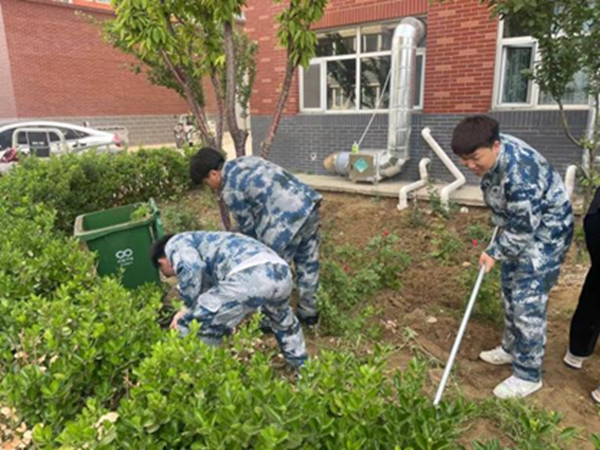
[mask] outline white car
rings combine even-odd
[[[4,125],[0,127],[0,166],[0,171],[5,171],[12,162],[3,161],[3,156],[6,160],[5,154],[9,156],[9,150],[14,149],[19,153],[28,154],[34,154],[40,157],[47,157],[51,155],[58,155],[71,152],[79,152],[96,147],[100,152],[107,151],[111,152],[123,150],[126,145],[121,139],[118,134],[65,123],[48,121],[32,121],[30,122],[17,122]]]

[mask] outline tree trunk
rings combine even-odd
[[[204,141],[207,145],[215,147],[216,143],[214,137],[210,131],[207,123],[203,108],[197,100],[189,83],[189,78],[185,72],[185,71],[177,67],[170,59],[168,55],[165,51],[161,51],[161,55],[165,63],[169,68],[175,78],[182,88],[187,102],[195,117],[196,123]]]
[[[267,160],[277,131],[277,130],[280,123],[284,108],[288,98],[290,91],[296,66],[292,62],[292,60],[288,50],[288,55],[285,73],[285,76],[281,92],[272,120],[270,127],[260,147],[260,156]]]
[[[224,105],[222,93],[222,88],[216,73],[211,74],[211,80],[214,92],[216,103],[217,110],[216,125],[216,137],[215,137],[217,148],[216,146],[217,151],[222,149],[223,136],[224,128]]]
[[[236,157],[245,156],[245,146],[248,135],[247,131],[239,128],[237,121],[236,112],[236,62],[233,33],[233,24],[230,22],[224,22],[224,43],[226,59],[226,115],[229,131],[235,146]]]
[[[230,231],[232,227],[231,224],[230,216],[227,208],[225,204],[221,198],[219,196],[218,201],[220,212],[221,219],[223,226],[226,231]]]

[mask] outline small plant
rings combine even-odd
[[[410,265],[410,258],[405,253],[395,250],[394,245],[399,242],[399,238],[388,231],[384,231],[379,235],[373,237],[362,251],[347,244],[339,247],[330,246],[322,248],[327,256],[321,265],[319,300],[319,306],[325,331],[330,334],[346,336],[365,331],[367,320],[373,315],[374,311],[365,310],[371,297],[383,288],[393,288],[397,289],[401,286],[400,273]],[[367,334],[376,332],[370,328]]]
[[[428,224],[427,219],[421,208],[419,208],[415,199],[413,206],[409,210],[405,220],[407,227],[418,229],[422,228],[426,228]]]
[[[499,327],[504,324],[504,311],[502,303],[501,271],[497,264],[490,272],[486,274],[481,285],[475,306],[473,312],[474,317],[488,321]],[[474,260],[472,266],[464,270],[459,276],[457,281],[465,289],[464,303],[468,302],[468,297],[467,293],[470,293],[474,286],[478,275],[477,264],[477,260]]]
[[[459,207],[457,203],[449,201],[447,206],[442,203],[440,195],[438,191],[431,181],[427,186],[427,190],[431,209],[434,214],[447,220],[453,218],[459,210]]]
[[[560,423],[563,418],[560,414],[543,410],[530,406],[526,403],[518,401],[499,401],[494,399],[482,402],[478,407],[475,413],[475,417],[481,417],[492,421],[523,450],[554,449],[560,449],[575,448],[570,445],[577,436],[577,430],[571,427],[561,428]],[[478,449],[487,450],[504,449],[496,442],[492,441],[484,444],[480,443]]]
[[[444,225],[437,225],[435,228],[435,236],[432,240],[432,243],[436,249],[429,255],[438,260],[443,264],[447,264],[456,261],[461,249],[463,248],[463,243],[456,237],[454,233],[445,228]]]
[[[479,243],[484,244],[490,240],[492,233],[490,229],[485,227],[479,223],[475,223],[469,225],[466,230],[466,234],[469,239],[474,243]]]
[[[190,207],[182,204],[178,205],[172,205],[166,206],[161,209],[161,216],[166,234],[174,234],[187,231],[193,231],[205,229],[200,222],[197,217],[194,210]]]
[[[151,216],[152,212],[148,204],[144,203],[145,204],[142,204],[133,211],[130,216],[130,220],[135,222],[138,221],[146,220],[147,219]]]

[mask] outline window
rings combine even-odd
[[[391,49],[393,33],[397,23],[388,23],[322,32],[317,35],[318,40],[315,57],[308,68],[300,70],[300,102],[302,111],[329,112],[348,112],[386,110],[389,106],[389,83],[384,93],[385,83],[391,68]],[[423,41],[417,50],[415,86],[416,90],[415,101],[415,108],[422,108],[424,66],[425,64],[425,45]]]
[[[527,31],[519,27],[512,21],[506,19],[501,23],[497,61],[497,68],[494,101],[495,107],[555,107],[556,103],[549,95],[541,91],[537,85],[527,76],[527,72],[532,70],[535,62],[538,57],[535,40],[529,35]],[[588,102],[585,88],[587,80],[583,72],[579,72],[567,87],[567,93],[563,99],[563,104],[575,107],[587,107]]]

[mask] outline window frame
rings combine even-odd
[[[318,30],[318,33],[326,32],[333,32],[352,29],[356,29],[356,35],[357,49],[355,53],[343,55],[325,56],[319,56],[312,58],[309,64],[310,66],[319,65],[320,69],[320,106],[317,108],[308,108],[304,106],[304,68],[300,67],[298,75],[299,93],[299,112],[309,114],[362,114],[385,113],[389,113],[389,108],[367,109],[361,109],[360,94],[361,87],[359,81],[362,67],[362,59],[372,57],[374,58],[388,56],[391,58],[392,50],[372,52],[362,52],[362,39],[363,37],[362,28],[374,25],[381,25],[398,24],[400,21],[386,21],[384,22],[376,22],[364,23],[351,27],[341,27],[325,30]],[[354,109],[342,110],[327,109],[327,61],[356,60],[355,105]],[[415,55],[422,57],[423,62],[422,67],[422,73],[420,91],[415,93],[420,101],[420,105],[413,108],[417,111],[423,111],[424,95],[426,60],[426,47],[418,47]]]
[[[537,42],[532,36],[524,36],[503,38],[504,32],[505,21],[500,19],[497,34],[497,39],[493,89],[492,110],[547,110],[551,111],[560,109],[557,104],[540,104],[540,99],[541,91],[538,84],[533,80],[529,80],[529,101],[526,103],[506,103],[502,102],[503,91],[504,87],[504,71],[506,59],[506,48],[511,47],[529,47],[533,49],[532,54],[533,61],[532,66],[540,59]],[[589,104],[586,100],[586,103],[576,104],[563,104],[564,110],[585,110],[589,109]]]

